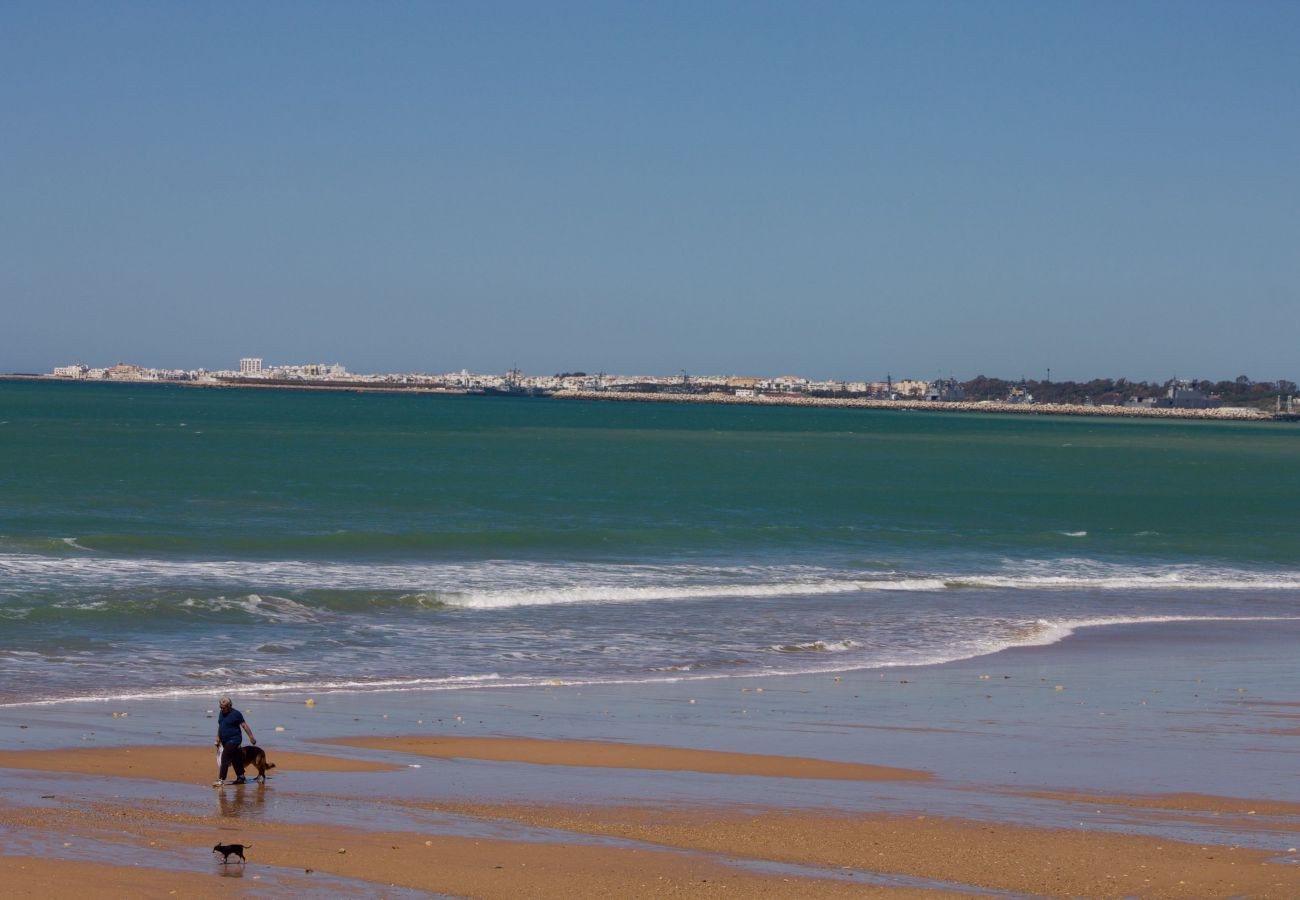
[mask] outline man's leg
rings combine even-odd
[[[244,779],[245,773],[245,769],[243,761],[243,755],[239,744],[234,744],[231,752],[232,762],[237,781]]]
[[[232,763],[237,765],[235,758],[235,753],[238,749],[238,744],[223,743],[222,750],[219,773],[219,780],[223,781],[226,780],[227,774]]]

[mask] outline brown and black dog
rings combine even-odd
[[[239,748],[239,755],[236,760],[241,764],[241,768],[256,768],[259,773],[255,780],[265,781],[267,770],[275,768],[275,764],[267,761],[265,751],[260,747],[252,745],[244,745]]]

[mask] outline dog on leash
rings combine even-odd
[[[223,865],[229,863],[230,856],[238,856],[240,864],[245,864],[244,851],[246,847],[252,845],[234,844],[219,844],[213,847],[213,852],[222,854],[223,858]]]

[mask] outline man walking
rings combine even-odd
[[[256,740],[241,712],[233,708],[232,702],[229,697],[222,697],[219,702],[218,726],[215,744],[221,747],[219,777],[213,787],[225,785],[228,770],[233,765],[236,777],[233,784],[246,784],[241,748],[242,738],[241,729],[247,733],[250,743],[256,745]]]

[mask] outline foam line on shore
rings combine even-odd
[[[1300,621],[1300,616],[1168,616],[1099,617],[1086,619],[1044,620],[1026,624],[1009,637],[980,642],[966,650],[911,659],[898,658],[865,660],[842,659],[843,653],[815,654],[828,659],[820,665],[719,673],[682,672],[645,677],[569,678],[540,675],[536,676],[503,677],[497,673],[426,678],[322,681],[235,685],[223,684],[107,694],[43,698],[0,703],[0,708],[44,707],[69,704],[182,699],[192,697],[207,697],[236,691],[255,696],[300,693],[394,693],[505,688],[526,689],[564,687],[631,685],[832,674],[875,669],[888,669],[939,665],[987,656],[1018,647],[1048,646],[1059,643],[1082,629],[1095,627],[1185,623],[1222,623]]]

